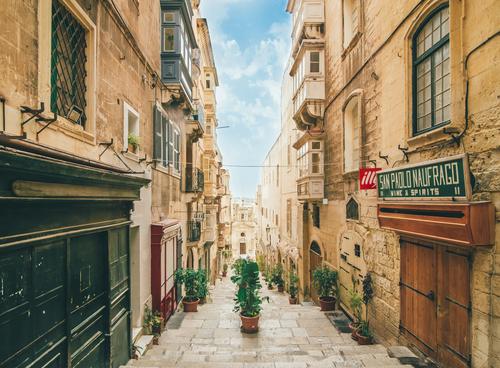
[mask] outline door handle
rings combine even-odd
[[[427,293],[426,297],[431,300],[434,300],[435,299],[435,295],[434,291],[430,290],[432,291],[429,291],[429,293]]]

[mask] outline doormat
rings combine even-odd
[[[325,314],[330,321],[336,328],[339,332],[344,333],[348,333],[352,332],[348,325],[351,321],[342,311],[333,311],[335,312],[325,313]]]

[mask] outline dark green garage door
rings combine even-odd
[[[117,229],[47,242],[35,242],[21,248],[5,248],[0,251],[0,337],[0,367],[41,367],[54,368],[79,367],[83,368],[116,367],[127,362],[130,350],[129,321],[129,285],[128,226]]]

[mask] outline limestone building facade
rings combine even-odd
[[[297,165],[297,199],[300,205],[296,218],[299,238],[299,266],[303,298],[316,299],[310,275],[316,265],[327,265],[339,272],[339,306],[349,314],[351,292],[362,292],[362,281],[368,273],[373,280],[374,296],[367,306],[369,322],[379,340],[389,344],[406,344],[446,367],[493,367],[499,364],[498,337],[499,315],[494,307],[500,301],[495,288],[498,277],[499,207],[496,169],[499,164],[498,123],[499,104],[494,92],[498,81],[498,65],[492,62],[498,53],[499,2],[421,1],[384,2],[365,0],[289,0],[287,8],[293,19],[291,62],[293,118],[300,135],[295,142]],[[427,180],[422,180],[421,172],[432,172]]]

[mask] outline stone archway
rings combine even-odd
[[[311,299],[316,303],[319,303],[319,296],[316,289],[313,285],[313,280],[312,273],[317,267],[322,265],[323,261],[323,254],[320,246],[316,241],[312,241],[309,250],[309,281],[310,285],[309,286]]]

